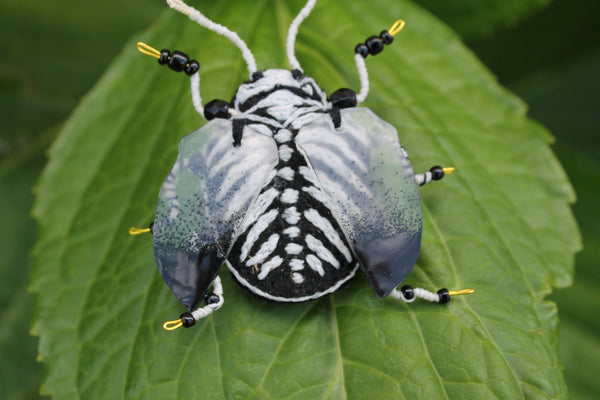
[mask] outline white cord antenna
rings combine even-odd
[[[294,47],[299,25],[308,17],[315,5],[317,0],[308,0],[306,4],[295,18],[289,27],[286,45],[287,58],[292,69],[303,71],[298,60],[295,55]]]
[[[359,54],[355,54],[355,60],[360,80],[361,86],[360,92],[356,95],[357,104],[364,102],[369,92],[369,82],[368,73],[364,57]]]
[[[206,17],[196,9],[188,5],[184,2],[180,0],[167,0],[167,4],[173,9],[185,15],[202,26],[214,32],[227,38],[241,50],[244,59],[247,65],[250,77],[257,71],[257,67],[255,59],[245,42],[238,36],[238,34],[221,25],[214,22]]]

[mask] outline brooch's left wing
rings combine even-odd
[[[229,250],[237,229],[251,204],[260,190],[277,160],[277,149],[273,139],[260,133],[247,126],[241,146],[233,147],[232,124],[229,120],[215,119],[183,138],[180,144],[177,160],[161,188],[153,230],[153,244],[155,258],[160,274],[179,301],[190,310],[200,302],[217,274]]]
[[[340,224],[373,288],[380,297],[385,297],[406,277],[416,262],[420,251],[422,227],[422,213],[419,193],[412,168],[404,151],[398,143],[397,130],[366,108],[350,108],[341,110],[342,124],[340,129],[335,130],[329,116],[325,115],[304,126],[297,136],[298,145],[304,152],[316,174],[322,189],[327,194],[330,208]]]

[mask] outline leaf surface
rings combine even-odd
[[[132,40],[70,119],[51,150],[51,159],[40,181],[35,213],[40,225],[40,239],[36,247],[36,269],[32,285],[39,298],[34,329],[40,336],[40,356],[49,367],[43,389],[59,398],[342,398],[555,398],[568,397],[557,352],[556,306],[543,300],[553,285],[563,286],[571,282],[573,254],[580,242],[568,204],[574,197],[564,173],[547,145],[552,138],[542,127],[526,118],[524,104],[500,87],[451,31],[413,3],[387,0],[376,4],[321,2],[301,27],[296,48],[306,74],[312,76],[329,93],[341,87],[359,88],[353,60],[353,46],[402,17],[408,25],[383,54],[368,59],[372,90],[364,105],[395,126],[417,173],[437,164],[455,166],[458,172],[422,190],[424,229],[422,254],[406,283],[428,289],[475,287],[476,293],[443,306],[418,302],[406,305],[392,299],[378,300],[362,275],[341,291],[318,301],[300,304],[269,303],[245,293],[224,270],[225,305],[219,312],[187,330],[165,333],[159,325],[183,311],[155,271],[150,237],[129,237],[128,226],[147,226],[152,220],[159,187],[175,159],[179,139],[203,123],[191,106],[188,79],[164,69],[135,51],[135,41],[142,40],[157,48],[181,49],[200,61],[203,99],[229,98],[248,74],[235,46],[170,11],[148,33]],[[259,68],[287,67],[284,49],[287,27],[302,3],[264,0],[256,2],[228,1],[199,5],[207,16],[237,31],[256,55]]]
[[[488,0],[484,1],[476,0],[460,0],[451,2],[442,0],[419,0],[418,2],[448,24],[466,39],[474,39],[486,36],[503,28],[514,26],[519,22],[548,4],[551,0]]]

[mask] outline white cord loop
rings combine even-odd
[[[223,290],[221,281],[218,275],[211,284],[213,287],[213,293],[219,297],[219,302],[210,304],[198,308],[191,313],[196,321],[206,317],[221,308],[224,303]]]

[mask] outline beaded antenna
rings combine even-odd
[[[472,289],[453,291],[442,289],[435,293],[405,285],[397,289],[416,263],[421,248],[422,212],[418,187],[442,178],[455,169],[435,166],[425,173],[415,175],[394,128],[366,108],[356,107],[368,96],[369,84],[365,59],[382,51],[404,27],[404,21],[398,20],[390,28],[356,46],[355,60],[362,86],[357,94],[349,88],[338,89],[328,97],[312,78],[305,76],[293,49],[299,26],[315,6],[317,0],[309,0],[290,25],[285,49],[291,70],[271,69],[258,72],[253,54],[236,33],[212,21],[180,0],[167,0],[168,5],[210,30],[226,37],[240,49],[248,68],[249,80],[240,85],[231,101],[213,100],[202,106],[198,63],[179,51],[157,50],[138,42],[138,49],[175,71],[183,71],[191,77],[193,106],[209,123],[181,139],[177,160],[162,186],[154,222],[146,229],[130,228],[131,235],[152,231],[154,253],[159,272],[173,293],[188,310],[177,319],[163,324],[167,330],[191,326],[224,305],[223,289],[218,273],[224,263],[239,283],[256,295],[276,302],[302,302],[316,299],[337,291],[361,269],[379,298],[391,296],[409,303],[418,298],[446,304],[453,295],[472,293]]]

